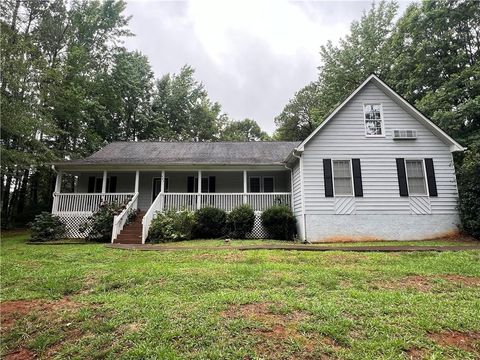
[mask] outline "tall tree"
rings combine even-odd
[[[151,139],[159,140],[178,141],[212,141],[218,139],[219,125],[223,120],[225,116],[221,112],[221,106],[217,103],[212,103],[208,97],[208,94],[203,85],[194,78],[194,69],[189,66],[184,66],[178,74],[167,74],[157,81],[152,104],[153,115],[149,125],[148,131]]]
[[[308,85],[297,93],[275,120],[277,127],[276,139],[299,140],[303,139],[345,98],[371,73],[376,73],[382,77],[387,75],[393,58],[390,53],[390,40],[395,24],[394,19],[398,7],[395,2],[382,1],[377,4],[373,4],[368,12],[364,12],[360,20],[352,23],[349,34],[336,47],[330,40],[326,45],[321,47],[320,52],[322,64],[319,68],[319,77],[317,81]]]
[[[266,132],[262,131],[258,123],[253,120],[247,118],[241,121],[228,121],[222,129],[220,133],[219,140],[224,141],[242,141],[246,142],[253,141],[266,141],[271,140],[269,136]]]

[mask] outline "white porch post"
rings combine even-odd
[[[162,213],[164,209],[165,197],[164,192],[165,194],[165,170],[162,170],[161,177],[161,181],[160,192],[161,194],[160,207],[160,209]]]
[[[61,171],[60,170],[57,174],[56,178],[55,189],[55,193],[60,193],[61,191],[61,187],[63,172]]]
[[[198,191],[197,200],[197,209],[200,209],[201,205],[201,200],[202,186],[202,171],[200,170],[199,169],[197,179],[198,177],[197,184]]]
[[[105,194],[106,193],[107,181],[107,171],[103,171],[103,175],[102,188],[102,194]]]
[[[245,169],[243,172],[243,190],[244,194],[243,199],[243,203],[246,204],[247,202],[247,196],[246,196],[248,188],[247,183],[247,172]]]
[[[57,211],[58,207],[58,197],[56,194],[60,193],[61,191],[62,176],[63,174],[60,170],[57,174],[56,179],[54,192],[53,196],[52,213],[54,213]]]
[[[139,171],[137,170],[135,174],[135,185],[134,192],[137,193],[139,192]]]

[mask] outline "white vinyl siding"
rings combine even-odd
[[[302,212],[302,201],[303,203],[301,187],[300,166],[298,161],[293,168],[293,182],[292,186],[293,200],[294,207],[293,209],[295,216],[301,216]]]
[[[349,196],[353,195],[352,175],[351,166],[350,160],[333,160],[333,178],[334,194],[337,196]]]
[[[409,114],[371,82],[346,104],[324,128],[306,144],[303,154],[303,171],[305,214],[310,215],[335,214],[335,197],[326,198],[324,189],[323,158],[341,159],[361,158],[361,166],[364,197],[355,198],[357,214],[411,214],[408,197],[400,197],[396,165],[396,158],[415,159],[434,158],[435,172],[438,196],[430,198],[432,214],[457,214],[456,206],[458,197],[452,156],[448,146]],[[378,137],[373,141],[365,136],[365,130],[363,114],[363,104],[376,104],[381,104],[385,120],[385,137]],[[417,130],[417,140],[409,142],[393,141],[393,130],[403,128]]]
[[[408,190],[410,196],[415,195],[427,195],[426,183],[425,179],[424,164],[423,160],[405,160],[407,180]]]

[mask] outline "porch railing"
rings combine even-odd
[[[126,223],[131,212],[136,210],[138,207],[138,193],[135,193],[134,195],[123,211],[118,215],[115,216],[113,221],[112,236],[111,241],[112,244],[122,230]]]
[[[136,193],[54,193],[54,198],[53,202],[52,213],[56,214],[61,213],[92,213],[99,209],[101,202],[105,202],[112,203],[110,202],[124,203],[128,202]]]

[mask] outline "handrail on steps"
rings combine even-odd
[[[138,206],[138,198],[139,194],[137,191],[128,203],[123,211],[119,214],[115,216],[114,217],[112,231],[112,235],[111,242],[113,243],[116,238],[117,238],[118,234],[122,231],[125,224],[128,218],[129,212],[132,208],[136,209]]]

